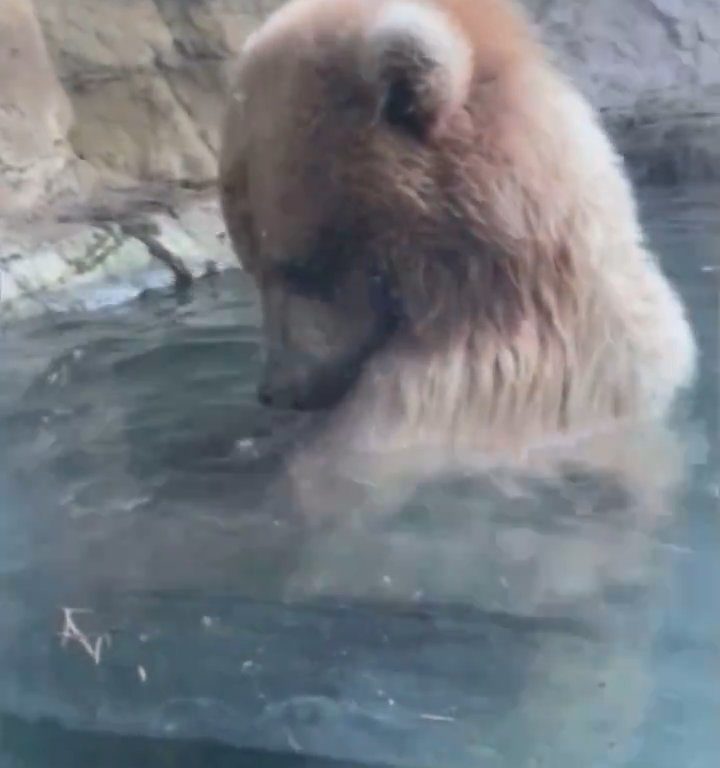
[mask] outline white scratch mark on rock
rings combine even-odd
[[[62,610],[64,619],[63,628],[60,634],[62,648],[66,646],[69,641],[76,641],[87,653],[96,665],[100,664],[102,656],[102,651],[104,646],[110,647],[111,643],[109,636],[105,634],[97,636],[93,642],[77,625],[74,618],[75,614],[87,613],[91,613],[90,609],[82,609],[63,607]]]

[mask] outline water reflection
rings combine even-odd
[[[720,700],[712,673],[720,654],[718,407],[718,209],[718,190],[694,190],[682,199],[651,191],[643,198],[654,238],[689,305],[703,353],[701,377],[694,398],[671,429],[617,434],[577,447],[541,472],[486,471],[397,486],[368,509],[347,501],[332,524],[313,525],[291,505],[283,474],[285,449],[304,440],[311,424],[258,407],[254,395],[259,363],[258,312],[249,282],[239,273],[204,282],[182,301],[156,294],[127,307],[29,322],[0,331],[0,375],[0,594],[3,609],[0,639],[0,711],[27,722],[47,716],[75,728],[151,736],[216,738],[238,746],[405,766],[631,766],[716,765]],[[77,642],[60,643],[64,607],[86,609],[75,618],[90,642],[110,638],[97,665]],[[29,726],[14,719],[8,727],[19,739]]]

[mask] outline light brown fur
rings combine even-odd
[[[413,140],[384,125],[376,107],[378,85],[362,75],[371,30],[394,0],[294,0],[267,23],[247,45],[226,125],[220,171],[223,208],[233,242],[263,292],[271,348],[282,335],[280,358],[291,348],[330,367],[342,365],[348,349],[376,333],[368,298],[358,286],[369,258],[390,278],[403,315],[391,337],[364,359],[355,381],[339,404],[332,434],[336,444],[366,452],[422,446],[448,451],[521,451],[536,442],[622,420],[664,416],[678,389],[690,383],[694,368],[694,344],[681,304],[644,245],[632,192],[620,161],[588,104],[551,64],[520,11],[504,0],[435,0],[413,6],[441,12],[472,54],[472,73],[461,105],[439,103],[420,140]],[[278,274],[289,264],[307,261],[316,252],[347,263],[347,278],[339,278],[333,298],[324,303],[291,299]],[[462,62],[440,62],[451,76]],[[313,332],[298,331],[311,316]],[[298,382],[295,368],[284,379]]]

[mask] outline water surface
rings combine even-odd
[[[632,514],[617,493],[588,482],[511,499],[472,484],[439,484],[424,488],[404,515],[350,531],[310,532],[277,495],[277,461],[253,460],[254,447],[287,427],[287,417],[264,410],[254,400],[260,355],[257,300],[247,277],[237,272],[206,280],[183,294],[152,293],[126,306],[45,317],[0,330],[0,766],[203,764],[262,765],[257,749],[286,765],[330,765],[321,759],[413,768],[622,766],[626,768],[714,768],[720,749],[720,472],[718,468],[718,287],[720,279],[720,189],[706,187],[677,192],[645,190],[642,203],[652,241],[687,302],[703,353],[701,376],[680,429],[689,455],[688,479],[658,520]]]

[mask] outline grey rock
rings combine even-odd
[[[602,113],[608,127],[637,180],[651,182],[708,181],[720,179],[720,4],[715,0],[580,0],[525,0],[525,4],[557,58],[558,62]]]
[[[720,8],[716,0],[695,0],[688,2],[677,0],[524,0],[531,14],[541,28],[543,36],[557,54],[559,60],[599,108],[628,108],[649,93],[680,89],[699,94],[705,86],[720,83]]]
[[[701,182],[717,182],[720,177],[720,85],[714,85],[694,94],[680,91],[651,94],[640,100],[631,108],[606,112],[606,121],[636,180],[641,183],[664,184],[677,184],[689,180]]]

